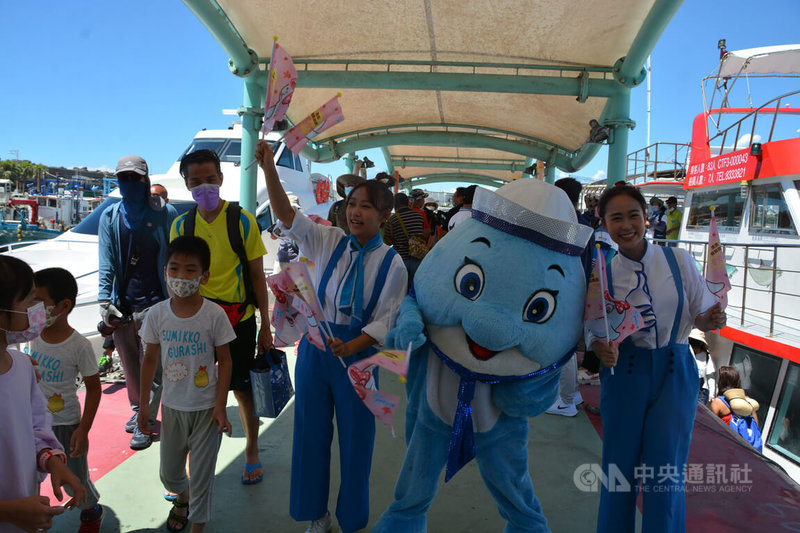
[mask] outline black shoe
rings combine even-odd
[[[130,442],[130,448],[134,450],[143,450],[149,447],[152,443],[152,437],[148,435],[141,432],[137,426],[133,431],[133,436]]]
[[[125,424],[124,428],[126,433],[133,434],[135,429],[136,430],[138,413],[134,412],[131,418]]]

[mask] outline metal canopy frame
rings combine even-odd
[[[624,173],[627,150],[628,130],[636,125],[630,118],[630,89],[640,84],[646,76],[644,62],[667,25],[682,4],[682,0],[653,0],[652,7],[639,27],[627,54],[611,65],[571,65],[554,61],[547,64],[410,60],[293,58],[298,70],[297,88],[345,88],[524,94],[572,96],[581,104],[592,98],[608,99],[597,122],[609,128],[608,183]],[[527,160],[540,159],[546,163],[548,181],[553,180],[556,167],[566,172],[575,172],[589,162],[602,145],[588,139],[579,148],[572,149],[509,130],[505,131],[471,125],[442,123],[418,125],[400,124],[340,133],[307,145],[302,154],[314,162],[329,162],[364,149],[382,148],[390,173],[397,166],[420,162],[426,166],[456,169],[489,169],[474,158],[455,158],[424,161],[392,155],[389,148],[402,145],[480,148],[521,156]],[[244,78],[244,102],[239,111],[243,125],[242,154],[254,153],[263,110],[262,103],[266,85],[266,72],[261,67],[269,58],[261,58],[247,44],[217,0],[182,0],[209,30],[230,57],[229,66],[232,73]],[[415,184],[449,181],[477,181],[494,186],[498,178],[458,171],[413,177]],[[247,209],[254,209],[256,167],[246,170],[242,165],[242,204]],[[513,173],[522,160],[510,159],[505,163],[482,162],[486,165],[508,165]]]

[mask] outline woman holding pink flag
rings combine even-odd
[[[324,533],[331,530],[332,518],[327,509],[330,479],[330,449],[333,433],[332,419],[335,411],[340,449],[341,481],[337,503],[336,516],[343,533],[351,533],[366,527],[369,516],[369,480],[375,432],[375,419],[356,393],[342,361],[348,365],[373,354],[393,325],[400,304],[406,293],[407,273],[400,256],[382,241],[379,228],[388,219],[392,206],[392,196],[386,185],[373,180],[356,184],[345,200],[349,236],[340,228],[315,224],[304,215],[292,209],[274,166],[272,152],[266,142],[260,141],[255,154],[264,172],[271,206],[279,221],[275,229],[276,236],[293,238],[306,256],[315,263],[314,283],[325,320],[333,335],[327,340],[328,348],[325,352],[315,347],[304,337],[299,346],[295,378],[295,411],[290,500],[290,514],[297,521],[311,521],[306,533]]]
[[[709,290],[686,250],[655,245],[645,239],[646,202],[638,190],[630,185],[607,189],[599,200],[599,213],[603,226],[620,248],[607,269],[608,289],[612,298],[626,302],[641,313],[645,327],[629,335],[619,346],[597,338],[589,331],[586,340],[606,367],[601,372],[601,409],[603,429],[602,467],[607,480],[602,486],[597,532],[632,533],[635,529],[636,498],[640,490],[643,494],[643,532],[685,532],[685,493],[684,475],[697,403],[698,377],[696,363],[689,348],[688,335],[694,326],[704,331],[725,327],[725,313]]]

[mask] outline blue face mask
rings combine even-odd
[[[149,193],[147,185],[145,182],[137,181],[127,181],[119,181],[119,187],[123,202],[130,205],[144,204]]]
[[[148,208],[149,188],[147,183],[139,181],[130,181],[124,180],[119,182],[119,189],[122,196],[122,201],[121,212],[125,226],[131,229],[137,229],[140,227]]]

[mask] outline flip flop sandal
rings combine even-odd
[[[173,509],[170,510],[168,515],[167,528],[171,531],[179,532],[183,530],[188,522],[189,519],[188,512],[186,517],[181,516],[175,513],[174,510],[175,509],[189,508],[189,502],[181,502],[176,499],[173,503]],[[169,521],[169,520],[173,520],[180,523],[180,527],[171,527]]]
[[[253,471],[258,468],[262,468],[262,475],[258,476],[257,478],[252,480],[247,477],[242,476],[241,483],[245,485],[249,485],[256,484],[262,481],[263,477],[263,468],[261,462],[254,464],[245,463],[244,468],[247,470],[248,476],[252,475]]]

